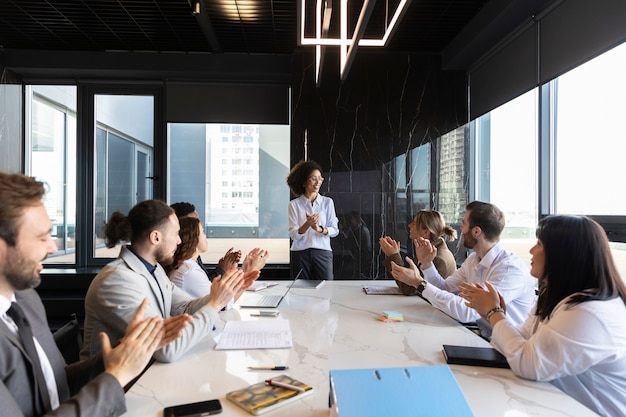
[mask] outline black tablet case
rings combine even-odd
[[[510,368],[510,367],[505,357],[495,349],[490,347],[476,347],[449,345],[443,345],[443,352],[448,364],[452,364],[489,367],[504,368]]]

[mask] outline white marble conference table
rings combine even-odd
[[[489,346],[487,342],[416,296],[388,295],[366,295],[361,288],[365,285],[395,286],[394,281],[330,281],[318,289],[291,289],[278,308],[281,318],[289,320],[293,341],[293,349],[215,350],[215,342],[209,338],[193,348],[177,361],[169,364],[157,363],[150,367],[126,395],[128,411],[124,416],[133,417],[162,416],[163,407],[220,398],[224,416],[245,416],[249,414],[226,399],[225,394],[283,373],[313,386],[316,391],[311,395],[268,413],[273,416],[329,416],[329,370],[340,369],[445,365],[441,345]],[[475,417],[572,416],[580,417],[597,415],[550,384],[525,380],[516,376],[508,369],[449,365]],[[239,308],[237,304],[232,310],[222,313],[226,320],[276,320],[268,317],[250,317],[259,310]],[[376,319],[382,310],[394,310],[403,313],[404,322],[385,323]],[[248,366],[287,365],[288,371],[249,371]],[[281,282],[279,286],[261,292],[283,293],[289,282]],[[416,409],[424,399],[415,398]]]

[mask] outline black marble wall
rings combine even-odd
[[[313,48],[294,54],[292,64],[292,118],[291,157],[292,165],[305,157],[305,143],[308,159],[315,160],[323,167],[325,180],[322,193],[334,199],[342,233],[332,240],[335,268],[335,279],[389,278],[384,269],[377,238],[388,235],[404,244],[407,239],[407,225],[411,215],[411,208],[406,206],[407,199],[396,188],[390,163],[396,156],[405,154],[411,149],[438,137],[467,122],[467,84],[465,72],[441,71],[440,56],[434,55],[385,54],[360,48],[346,82],[340,82],[338,55],[331,52],[326,54],[320,86],[316,87],[315,78],[314,53]],[[351,225],[350,218],[356,219]]]

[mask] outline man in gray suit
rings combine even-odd
[[[156,349],[180,336],[185,320],[180,321],[165,334],[162,321],[158,316],[143,320],[143,315],[148,306],[146,299],[134,314],[124,337],[116,347],[112,348],[108,337],[104,334],[99,335],[103,353],[67,367],[48,327],[43,304],[34,289],[41,281],[40,272],[43,268],[41,263],[48,255],[56,252],[57,248],[50,235],[51,224],[42,201],[45,186],[32,178],[17,174],[0,173],[0,411],[1,416],[21,417],[38,417],[43,415],[68,416],[117,416],[126,411],[123,387],[144,369]],[[25,328],[30,329],[31,337],[25,337]]]
[[[222,330],[224,325],[218,314],[241,288],[245,288],[259,276],[259,270],[250,274],[234,268],[217,277],[213,281],[210,294],[199,298],[193,298],[170,281],[161,265],[170,265],[180,240],[178,219],[173,209],[164,202],[157,200],[146,200],[135,205],[126,216],[119,211],[112,214],[104,229],[107,247],[113,247],[120,242],[130,241],[130,245],[123,246],[118,258],[104,267],[92,282],[86,296],[85,305],[86,310],[84,344],[80,358],[99,352],[100,346],[94,335],[105,331],[113,341],[119,340],[132,317],[133,312],[146,296],[150,301],[148,314],[161,316],[166,324],[183,314],[191,314],[191,321],[179,339],[165,346],[154,354],[155,360],[162,362],[172,362],[208,335],[213,336]]]

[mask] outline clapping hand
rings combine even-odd
[[[400,253],[400,244],[398,241],[394,241],[391,237],[387,236],[379,238],[379,243],[382,251],[388,257],[392,255]]]
[[[234,298],[237,293],[241,290],[244,284],[244,273],[242,270],[234,268],[227,271],[221,276],[215,277],[211,285],[211,292],[210,292],[208,305],[218,311],[227,305],[230,300]]]
[[[392,269],[391,273],[394,278],[395,279],[404,283],[412,286],[417,287],[419,283],[423,280],[419,271],[419,270],[412,260],[408,256],[405,258],[410,267],[405,267],[398,265],[394,262],[391,262]]]
[[[242,264],[242,270],[245,272],[249,272],[255,270],[260,271],[265,265],[269,256],[269,252],[266,250],[258,248],[254,248],[247,254]]]
[[[319,214],[309,214],[307,211],[305,214],[307,219],[306,224],[308,224],[310,228],[316,231],[317,231],[318,227],[319,219]]]
[[[122,387],[129,382],[145,368],[162,341],[164,334],[162,318],[157,316],[143,319],[144,314],[148,306],[148,300],[146,297],[141,304],[127,327],[125,335],[116,346],[112,347],[108,335],[103,332],[99,333],[105,370],[116,378]]]
[[[484,318],[489,311],[498,306],[502,307],[506,311],[505,301],[503,297],[491,283],[485,282],[484,286],[478,283],[470,284],[472,283],[462,282],[459,286],[461,290],[459,296],[466,300],[465,304],[469,307],[474,309]]]
[[[218,262],[217,267],[225,271],[229,270],[238,265],[241,258],[242,254],[240,250],[234,251],[234,248],[231,247],[225,254]]]
[[[432,264],[432,262],[435,258],[437,254],[437,249],[428,239],[420,238],[413,240],[414,244],[415,253],[415,257],[421,265],[423,269],[429,268]]]

